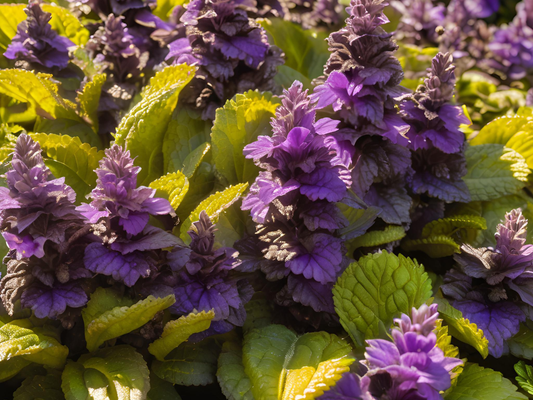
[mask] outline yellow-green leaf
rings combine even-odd
[[[173,173],[170,173],[150,183],[150,187],[157,190],[157,196],[168,199],[170,203],[175,210],[179,207],[189,188],[189,182],[186,176],[182,172],[178,171]]]
[[[186,341],[192,334],[201,332],[207,330],[210,326],[212,320],[215,316],[214,310],[209,311],[193,312],[186,316],[183,316],[176,320],[168,322],[165,326],[161,337],[149,345],[148,351],[155,356],[158,360],[163,361],[168,354],[182,343]]]
[[[89,120],[95,132],[98,133],[98,107],[103,85],[106,81],[106,74],[98,74],[93,76],[91,81],[86,83],[83,89],[78,96],[78,100],[80,108],[80,115]]]
[[[401,226],[392,225],[388,225],[384,230],[371,231],[353,239],[346,242],[346,246],[351,253],[358,248],[363,247],[372,247],[381,245],[395,241],[400,240],[406,236],[405,229]]]
[[[73,15],[68,9],[52,4],[43,4],[42,7],[43,10],[52,14],[52,17],[50,21],[51,26],[57,33],[70,39],[75,44],[79,46],[86,44],[89,38],[90,34],[89,30],[85,28],[78,18]]]

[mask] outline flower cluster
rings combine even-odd
[[[491,65],[505,73],[510,78],[514,80],[522,79],[529,71],[533,69],[533,59],[531,56],[531,49],[533,46],[533,0],[524,0],[517,5],[517,14],[513,21],[507,26],[502,27],[494,33],[494,38],[488,46],[497,59],[492,61]]]
[[[367,341],[368,345],[363,363],[369,369],[362,378],[352,373],[345,374],[335,387],[319,398],[321,400],[333,400],[351,398],[362,400],[409,399],[417,400],[432,399],[443,399],[439,392],[447,390],[451,385],[450,371],[463,363],[460,359],[445,357],[443,351],[436,345],[437,337],[433,331],[438,317],[437,305],[432,303],[431,307],[423,304],[419,309],[413,308],[411,317],[403,314],[401,319],[396,319],[397,329],[392,330],[392,341],[377,339]]]
[[[452,305],[463,313],[464,317],[482,329],[489,341],[489,351],[494,357],[499,357],[507,351],[506,341],[518,332],[520,325],[529,313],[528,309],[533,305],[533,245],[526,245],[527,223],[519,208],[506,214],[504,223],[497,226],[496,247],[474,248],[468,245],[462,245],[462,253],[455,256],[457,267],[448,272],[444,278],[445,284],[441,286],[443,293],[452,300]]]
[[[409,124],[409,130],[405,133],[409,141],[408,147],[413,151],[412,162],[414,173],[407,178],[412,191],[417,194],[425,194],[448,202],[453,201],[467,202],[471,199],[466,185],[461,179],[466,173],[466,163],[463,153],[465,137],[459,128],[462,124],[468,125],[471,121],[465,116],[462,107],[452,104],[455,81],[455,68],[451,54],[438,53],[432,61],[432,66],[428,71],[428,76],[424,83],[413,94],[406,97],[400,105],[402,118]]]
[[[277,295],[277,301],[284,305],[299,303],[311,307],[314,311],[333,313],[331,287],[345,266],[344,247],[340,238],[333,235],[336,230],[346,226],[347,222],[335,203],[343,200],[351,183],[351,177],[346,165],[350,161],[351,155],[334,136],[339,122],[326,118],[315,121],[316,109],[300,82],[295,82],[283,95],[281,104],[272,120],[273,136],[259,136],[257,141],[245,147],[244,152],[247,158],[251,158],[262,170],[243,202],[242,209],[251,210],[252,219],[257,223],[257,235],[265,258],[271,262],[258,263],[270,282],[287,278],[287,284]]]
[[[96,171],[98,178],[96,187],[91,193],[92,203],[82,204],[77,209],[93,227],[93,231],[99,240],[88,245],[85,251],[84,262],[87,269],[95,273],[109,276],[129,287],[133,286],[140,277],[146,278],[156,271],[159,263],[158,250],[180,244],[180,240],[175,236],[149,224],[149,216],[172,214],[173,210],[167,200],[154,197],[156,190],[145,187],[137,187],[137,178],[140,168],[134,166],[130,153],[117,145],[113,145],[110,149],[106,150],[106,156],[100,162],[100,166]]]
[[[342,11],[342,7],[337,0],[314,0],[310,1],[306,0],[258,0],[256,6],[258,15],[262,16],[269,15],[280,17],[301,25],[305,29],[310,29],[319,25],[335,25],[339,23]]]
[[[181,17],[180,21],[185,26],[184,35],[169,44],[169,51],[167,59],[175,63],[197,64],[199,68],[192,83],[183,93],[183,101],[202,111],[202,119],[215,119],[215,110],[236,94],[252,89],[258,89],[262,91],[272,91],[275,87],[273,79],[277,66],[283,63],[280,50],[269,44],[265,31],[261,26],[247,15],[245,2],[225,0],[193,0],[187,5],[187,10]]]
[[[54,31],[49,23],[52,17],[50,13],[43,11],[39,3],[30,1],[29,5],[24,10],[28,18],[19,24],[17,28],[17,33],[13,38],[4,55],[8,59],[16,60],[29,63],[28,70],[36,65],[43,67],[47,70],[55,69],[60,70],[66,68],[69,62],[69,48],[74,46],[74,43],[67,38],[59,35]]]
[[[8,255],[7,272],[0,283],[2,302],[11,316],[16,310],[16,302],[20,299],[23,307],[31,308],[38,318],[55,318],[66,312],[67,307],[76,308],[84,306],[88,300],[84,287],[85,278],[89,278],[93,275],[84,267],[82,260],[88,232],[83,223],[82,217],[76,210],[74,203],[77,194],[64,183],[65,178],[55,178],[44,163],[39,145],[26,135],[20,135],[17,141],[12,160],[12,167],[6,174],[8,186],[0,188],[0,224],[2,232],[10,250]]]
[[[193,223],[192,228],[188,233],[192,240],[189,247],[176,246],[173,251],[168,254],[168,262],[173,271],[177,274],[177,282],[173,288],[177,302],[169,309],[176,315],[186,315],[194,311],[205,311],[214,310],[215,316],[208,330],[196,336],[196,340],[209,335],[229,332],[236,326],[242,326],[246,318],[246,312],[244,306],[251,298],[254,290],[240,271],[241,260],[237,258],[239,253],[233,248],[222,248],[214,249],[215,235],[215,227],[206,213],[201,211],[198,222]]]

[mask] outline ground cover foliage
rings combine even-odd
[[[172,400],[202,398],[240,400],[412,400],[433,399],[505,400],[533,398],[533,228],[527,226],[533,215],[533,0],[307,0],[62,0],[58,2],[0,2],[0,220],[2,261],[0,287],[0,396],[17,400]]]

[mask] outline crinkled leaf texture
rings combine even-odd
[[[157,190],[156,196],[168,199],[171,205],[175,210],[178,208],[189,189],[189,182],[186,176],[182,172],[178,171],[176,172],[169,173],[157,179],[150,183],[150,188]]]
[[[530,145],[533,141],[533,117],[515,115],[517,116],[504,116],[496,119],[485,125],[475,137],[471,140],[470,145],[476,145],[492,143],[503,145],[514,150],[524,157],[530,169],[533,169],[533,146]]]
[[[243,362],[244,370],[251,382],[251,391],[255,400],[278,400],[314,399],[318,397],[336,383],[344,372],[347,372],[354,359],[350,357],[351,347],[347,342],[333,334],[322,332],[308,333],[299,337],[285,326],[279,325],[270,325],[265,327],[252,330],[244,336],[243,351]],[[235,379],[242,379],[242,375],[235,375]]]
[[[527,397],[517,391],[517,388],[507,379],[503,377],[501,373],[488,368],[483,368],[477,364],[467,363],[464,368],[463,372],[459,376],[455,385],[445,392],[444,400],[486,400],[490,399],[499,400],[516,400],[527,399]]]
[[[94,171],[99,166],[99,162],[104,156],[104,152],[92,147],[88,143],[84,143],[77,137],[73,137],[64,135],[36,133],[30,136],[39,143],[45,157],[45,163],[56,177],[65,177],[65,183],[74,189],[77,195],[77,201],[83,201],[95,186],[97,177]]]
[[[514,150],[499,144],[483,144],[476,146],[470,146],[466,149],[465,154],[467,162],[467,173],[463,179],[467,185],[471,195],[472,201],[489,201],[507,195],[515,194],[519,191],[526,185],[530,171],[524,157]]]
[[[155,360],[152,364],[152,371],[159,377],[173,384],[188,386],[208,385],[214,383],[216,379],[217,361],[220,348],[214,339],[208,339],[197,343],[184,343],[174,350],[167,356],[165,361]]]
[[[115,135],[116,143],[127,147],[133,157],[136,157],[136,164],[142,168],[138,176],[138,184],[147,185],[164,174],[163,147],[163,139],[181,91],[190,81],[194,77],[195,68],[184,64],[169,66],[159,72],[150,80],[150,84],[145,87],[142,92],[142,98],[122,120]]]
[[[349,265],[337,282],[333,289],[334,304],[342,325],[358,346],[364,346],[364,341],[378,336],[383,329],[388,330],[393,322],[393,318],[399,317],[401,313],[410,314],[412,307],[419,307],[428,300],[431,295],[431,282],[423,267],[414,260],[382,251],[383,252],[367,255]]]
[[[214,123],[211,134],[211,138],[213,153],[213,160],[217,169],[227,181],[227,184],[236,184],[246,182],[252,184],[259,172],[259,168],[255,165],[253,161],[244,157],[243,150],[244,146],[257,140],[258,135],[271,136],[270,120],[274,115],[279,102],[272,98],[270,93],[260,93],[256,91],[249,91],[243,94],[237,94],[234,99],[228,100],[222,108],[217,109]]]
[[[472,215],[458,215],[433,221],[424,226],[420,239],[410,239],[406,240],[402,243],[402,247],[407,251],[422,251],[434,258],[446,257],[460,252],[460,243],[472,243],[476,238],[479,231],[487,228],[486,221],[483,217]]]
[[[440,318],[444,320],[448,326],[450,334],[455,338],[474,347],[485,359],[488,355],[488,340],[481,329],[479,329],[475,323],[470,323],[469,320],[464,318],[461,311],[458,310],[451,306],[448,301],[440,297],[438,297],[433,300],[439,305],[438,309]]]
[[[98,288],[91,296],[86,308],[81,311],[85,326],[85,335],[88,351],[94,351],[107,340],[113,339],[128,333],[142,326],[151,320],[158,312],[171,306],[175,301],[174,295],[170,295],[163,298],[157,298],[151,295],[144,299],[136,303],[131,299],[121,296],[111,289]]]
[[[248,183],[242,183],[237,185],[228,187],[224,191],[213,194],[203,201],[193,210],[189,216],[183,223],[181,229],[180,237],[184,242],[189,243],[190,241],[190,237],[187,232],[193,224],[191,223],[198,221],[201,211],[205,211],[210,218],[215,223],[218,221],[219,215],[237,201],[248,187]]]
[[[522,389],[531,395],[533,395],[533,367],[527,364],[523,361],[519,361],[514,367],[517,374],[516,380],[519,384]]]
[[[36,327],[31,323],[29,319],[18,319],[10,322],[0,327],[0,380],[7,380],[16,374],[24,367],[32,362],[50,366],[54,368],[60,368],[65,364],[69,351],[67,347],[62,345],[55,336],[55,332],[44,327]]]
[[[126,344],[102,349],[94,353],[82,355],[77,362],[69,361],[62,374],[62,387],[66,400],[95,399],[118,400],[141,400],[145,399],[150,388],[149,371],[146,363],[142,356],[131,347]]]
[[[211,310],[207,312],[203,311],[190,313],[189,315],[180,317],[179,319],[168,322],[165,326],[161,337],[149,345],[148,351],[156,357],[159,361],[164,361],[166,356],[173,350],[188,339],[192,334],[201,332],[207,330],[210,326],[212,320],[215,316],[214,310]]]
[[[223,345],[218,361],[217,379],[223,393],[228,400],[255,400],[251,390],[252,384],[244,369],[242,354],[242,344],[238,341],[226,341]]]
[[[368,232],[360,236],[346,242],[346,247],[352,252],[356,249],[362,247],[373,247],[382,245],[396,241],[400,240],[406,236],[405,229],[401,226],[393,225],[389,225],[383,230],[377,230]]]
[[[19,388],[14,392],[13,400],[63,400],[64,396],[61,387],[61,375],[59,371],[55,370],[47,370],[47,376],[39,375],[34,375],[29,377],[24,380]]]

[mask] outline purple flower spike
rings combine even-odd
[[[506,341],[519,331],[520,323],[526,320],[524,309],[533,305],[533,245],[525,245],[527,230],[527,222],[519,208],[506,214],[504,223],[498,225],[496,235],[496,247],[476,248],[466,245],[461,246],[462,253],[454,256],[460,270],[453,269],[444,276],[444,283],[441,287],[445,295],[452,299],[452,305],[463,312],[464,316],[483,330],[489,341],[489,351],[494,357],[499,357],[507,351]]]
[[[174,63],[186,63],[200,66],[193,81],[180,97],[184,102],[201,111],[203,119],[215,119],[215,110],[236,94],[255,89],[262,91],[271,91],[276,88],[273,79],[277,71],[277,66],[283,63],[280,50],[268,43],[266,32],[256,21],[248,17],[246,9],[250,5],[243,1],[215,0],[193,0],[187,6],[187,10],[179,19],[185,28],[176,40],[170,43],[167,59]]]
[[[215,310],[215,317],[209,330],[199,335],[195,335],[196,340],[212,334],[225,333],[237,326],[242,326],[246,318],[246,312],[243,306],[252,298],[253,290],[247,280],[239,277],[238,273],[241,262],[237,257],[239,253],[231,248],[220,248],[214,251],[215,227],[206,213],[201,211],[198,222],[193,223],[192,229],[188,232],[192,240],[189,248],[178,246],[168,255],[168,262],[172,269],[178,273],[178,282],[173,288],[176,298],[176,302],[171,308],[172,312],[179,315],[186,315],[194,310],[203,311]]]
[[[469,119],[465,116],[461,107],[451,104],[455,82],[455,68],[451,54],[438,53],[433,60],[432,67],[424,84],[411,96],[401,103],[402,117],[411,126],[406,135],[409,139],[409,145],[412,150],[425,149],[435,147],[447,154],[459,152],[462,148],[466,137],[459,129],[461,124],[470,124]]]
[[[44,12],[38,2],[30,2],[28,6],[24,10],[28,17],[27,19],[19,24],[17,28],[17,32],[4,54],[5,57],[14,60],[20,60],[37,64],[50,69],[55,67],[59,69],[65,69],[69,62],[69,55],[68,48],[76,45],[67,38],[59,35],[53,30],[49,22],[52,17],[50,13]]]
[[[373,400],[375,399],[368,391],[370,383],[370,379],[366,377],[361,378],[357,375],[353,373],[345,373],[342,377],[336,384],[334,387],[327,391],[316,400]]]
[[[419,310],[413,309],[413,320],[404,314],[400,319],[396,320],[400,325],[400,329],[392,329],[393,342],[379,339],[369,340],[365,355],[368,369],[366,376],[370,379],[369,390],[371,394],[377,398],[404,399],[441,399],[439,392],[447,390],[451,385],[450,373],[453,368],[462,364],[461,360],[444,356],[442,350],[436,346],[437,337],[433,331],[438,314],[436,310],[436,304],[429,307],[423,305]]]
[[[167,200],[160,198],[154,198],[156,190],[145,187],[137,187],[137,177],[140,167],[135,167],[128,151],[124,151],[119,145],[114,145],[106,151],[106,156],[100,161],[100,165],[96,172],[98,177],[97,186],[90,195],[93,200],[90,204],[84,204],[77,208],[90,223],[96,223],[102,217],[116,218],[119,224],[128,235],[137,235],[146,227],[150,215],[159,215],[172,214],[174,211]]]

